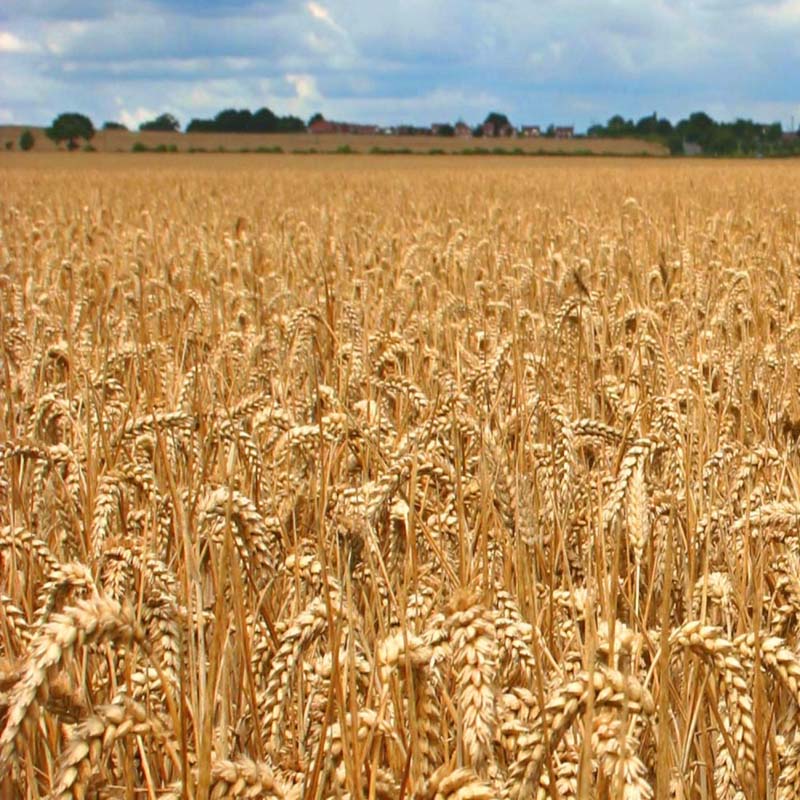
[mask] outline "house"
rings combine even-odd
[[[554,129],[554,137],[558,139],[570,139],[574,137],[574,126],[556,126]]]
[[[530,138],[541,137],[541,129],[539,125],[525,125],[521,127],[521,132],[524,137]]]
[[[697,156],[702,154],[702,149],[701,145],[695,142],[684,140],[683,143],[683,154],[687,156]]]
[[[467,138],[471,137],[472,133],[471,129],[466,123],[462,121],[458,121],[455,126],[455,137]]]
[[[338,133],[338,124],[324,119],[320,116],[315,119],[308,127],[309,132],[313,134],[319,134]]]
[[[322,116],[318,116],[308,127],[309,132],[313,134],[325,134],[342,133],[362,135],[376,135],[379,131],[378,125],[369,125],[325,120]]]
[[[362,124],[344,123],[345,132],[360,135],[376,135],[379,131],[379,126],[371,124]]]

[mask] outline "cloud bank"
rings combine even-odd
[[[401,4],[358,0],[219,0],[213,3],[178,0],[132,4],[118,0],[6,0],[0,13],[0,111],[5,121],[46,125],[60,111],[75,110],[90,114],[97,125],[110,118],[134,125],[150,113],[172,112],[186,125],[191,117],[212,115],[225,107],[269,108],[306,117],[319,110],[331,118],[365,122],[426,124],[460,117],[475,124],[490,110],[506,112],[515,123],[574,124],[580,129],[618,112],[634,119],[654,111],[675,120],[701,108],[719,119],[746,117],[800,123],[800,99],[793,88],[800,63],[800,2],[796,0],[652,0],[615,0],[601,4],[588,0],[408,0]]]

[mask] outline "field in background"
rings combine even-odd
[[[510,153],[518,150],[525,154],[540,153],[547,154],[668,155],[668,150],[658,143],[634,139],[594,139],[584,138],[567,140],[514,138],[502,139],[468,138],[425,136],[369,136],[338,134],[322,135],[306,134],[237,134],[107,131],[98,131],[90,142],[99,152],[130,152],[137,143],[147,148],[175,148],[178,152],[200,151],[215,152],[221,149],[232,152],[279,149],[285,153],[315,151],[331,153],[346,147],[357,153],[368,153],[375,150],[408,151],[428,154],[432,151],[455,153],[477,149],[490,151],[497,148]],[[20,135],[25,128],[17,126],[0,126],[0,148],[12,141],[16,150]],[[55,143],[48,139],[41,128],[31,128],[35,138],[35,150],[52,151],[57,149]]]
[[[43,796],[338,798],[794,798],[800,791],[800,732],[799,381],[800,169],[792,164],[613,159],[445,160],[417,158],[35,155],[0,157],[0,382],[0,795],[31,799]]]

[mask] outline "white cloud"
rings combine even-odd
[[[27,41],[7,31],[0,31],[0,53],[27,53],[36,52],[39,48],[37,44],[33,42]]]
[[[284,77],[294,88],[298,99],[303,100],[311,98],[311,99],[319,97],[319,94],[314,77],[306,74],[288,74]]]
[[[305,5],[309,13],[316,19],[326,24],[340,33],[345,33],[344,29],[333,19],[329,10],[324,6],[312,0]]]
[[[785,2],[779,2],[774,4],[770,4],[764,8],[758,10],[775,21],[793,24],[800,22],[800,0],[785,0]]]
[[[140,124],[146,121],[156,118],[160,113],[148,108],[139,107],[132,111],[123,108],[119,112],[118,116],[120,122],[130,129],[137,129]]]
[[[293,88],[295,92],[295,97],[290,99],[287,104],[288,109],[291,113],[302,116],[306,116],[318,109],[319,104],[322,99],[314,77],[308,74],[286,74],[285,79]]]

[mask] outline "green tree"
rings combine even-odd
[[[506,115],[495,111],[489,113],[484,121],[484,126],[489,125],[491,126],[491,131],[489,135],[497,136],[504,129],[512,128],[510,122]]]
[[[106,121],[103,125],[103,130],[128,130],[124,124],[114,121]]]
[[[78,148],[77,139],[84,139],[88,142],[94,135],[95,131],[92,121],[86,116],[79,113],[70,112],[60,114],[46,131],[46,135],[58,144],[65,140],[70,151]]]
[[[780,141],[783,133],[780,121],[767,126],[764,135],[766,141],[774,143]]]
[[[496,128],[510,125],[510,121],[506,115],[495,111],[489,113],[484,121],[484,124],[490,123]]]
[[[717,125],[711,136],[709,143],[709,151],[717,155],[733,155],[737,150],[738,146],[738,142],[734,131],[730,125]]]
[[[658,119],[656,112],[652,113],[654,114],[640,118],[635,125],[635,130],[638,135],[652,135],[657,133]]]
[[[253,127],[253,113],[248,109],[237,110],[232,108],[226,109],[218,113],[215,118],[215,130],[228,133],[241,133],[250,131]]]
[[[35,141],[34,137],[32,133],[29,129],[25,129],[22,133],[19,138],[19,146],[21,150],[25,151],[29,151],[34,147]]]
[[[678,131],[686,141],[699,144],[704,149],[708,148],[714,135],[716,123],[709,115],[701,111],[691,113],[688,119],[680,121],[676,127]]]
[[[613,116],[608,120],[607,127],[607,135],[614,137],[622,137],[634,134],[636,129],[632,120],[626,120],[618,114]]]
[[[147,121],[139,125],[139,131],[152,131],[173,132],[179,130],[180,124],[176,117],[169,113],[163,113],[153,120]]]
[[[303,132],[307,129],[302,119],[292,115],[289,115],[278,118],[278,131],[283,132]]]
[[[248,133],[303,132],[306,126],[302,119],[292,116],[279,117],[268,108],[264,107],[254,113],[247,109],[239,110],[231,108],[222,110],[212,119],[193,118],[186,129],[186,133],[205,132]]]

